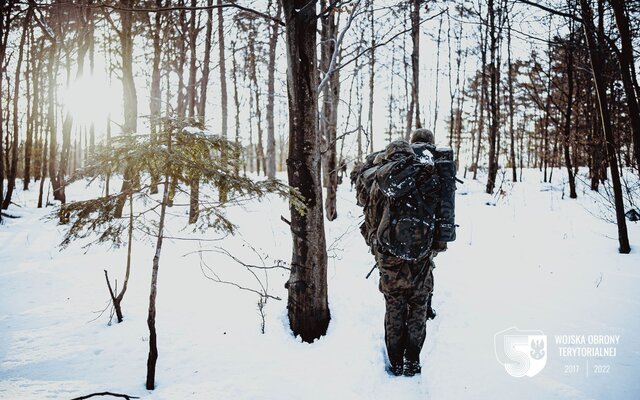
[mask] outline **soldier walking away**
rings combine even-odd
[[[450,149],[436,148],[432,132],[419,128],[412,136],[412,145],[405,141],[393,141],[384,151],[370,155],[357,173],[356,184],[358,203],[364,207],[365,220],[360,229],[374,256],[380,273],[379,289],[384,295],[386,306],[384,326],[385,330],[385,341],[389,362],[386,370],[393,375],[413,376],[421,372],[420,354],[426,335],[426,321],[436,316],[430,305],[433,288],[433,259],[439,252],[447,250],[446,242],[455,240],[454,206],[455,184],[455,170]]]

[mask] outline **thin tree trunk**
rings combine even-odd
[[[235,41],[232,41],[232,65],[233,71],[232,75],[233,79],[234,99],[235,111],[235,143],[237,150],[241,152],[240,133],[240,103],[238,93],[237,76],[237,72],[236,49]],[[240,163],[236,163],[235,166],[236,169],[235,172],[237,176],[239,173],[239,169]],[[236,155],[237,158],[239,158],[243,155],[241,153]]]
[[[25,73],[27,105],[27,119],[26,123],[27,127],[27,135],[24,148],[23,188],[23,190],[28,190],[31,177],[31,170],[34,129],[34,118],[37,111],[36,85],[37,77],[36,64],[35,45],[33,42],[33,29],[31,29],[29,40],[30,42],[30,49],[27,61],[28,69]],[[33,81],[33,94],[31,91],[31,84]]]
[[[42,208],[43,204],[43,196],[45,179],[47,175],[46,171],[47,165],[47,155],[48,137],[46,134],[44,144],[41,149],[42,158],[41,169],[41,177],[39,185],[39,190],[37,208]]]
[[[411,24],[412,52],[411,56],[412,66],[412,102],[415,113],[415,124],[416,128],[422,128],[422,125],[420,115],[419,90],[419,78],[420,70],[419,66],[420,30],[420,0],[411,0]]]
[[[549,134],[549,130],[551,115],[552,80],[552,59],[553,55],[550,41],[548,52],[549,54],[547,73],[548,78],[547,81],[547,95],[545,103],[545,114],[543,136],[543,147],[542,160],[544,164],[544,176],[543,181],[547,182],[551,180],[551,176],[553,172],[553,163],[551,170],[551,175],[547,176],[547,169],[549,162],[549,153],[548,148]],[[555,146],[554,151],[551,156],[551,161],[553,162],[555,155]],[[555,138],[557,144],[557,137],[556,139]]]
[[[199,28],[196,24],[198,10],[192,9],[190,19],[188,24],[189,28],[188,34],[190,59],[189,62],[189,72],[187,88],[187,114],[189,119],[193,121],[196,115],[196,82],[197,64],[196,66],[197,58],[197,40]],[[198,5],[196,0],[191,0],[191,7],[194,8]]]
[[[371,46],[369,64],[369,99],[368,122],[368,131],[369,153],[374,151],[373,115],[374,99],[375,71],[375,49],[376,43],[374,26],[375,28],[374,15],[374,0],[371,0],[370,23],[370,34]]]
[[[290,326],[294,335],[300,335],[303,341],[310,342],[326,334],[330,318],[327,295],[327,268],[326,245],[324,231],[320,166],[320,138],[316,123],[318,107],[317,99],[316,24],[316,0],[281,0],[286,24],[287,71],[289,103],[289,157],[287,161],[289,185],[299,190],[304,199],[306,209],[303,213],[291,206],[291,229],[293,240],[293,250],[290,277],[286,285],[289,293],[288,302],[288,313]]]
[[[190,62],[188,83],[187,92],[188,115],[191,123],[196,122],[196,91],[197,93],[196,83],[197,65],[196,67],[197,55],[197,42],[199,27],[196,23],[197,10],[193,9],[191,12],[191,17],[189,23],[189,36]],[[190,190],[189,223],[193,224],[197,222],[199,215],[199,195],[200,177],[196,174],[189,180]],[[197,5],[197,0],[191,0],[191,5],[194,9]],[[224,68],[221,63],[221,70]],[[220,46],[223,47],[223,42]]]
[[[337,218],[337,194],[338,176],[337,153],[337,128],[340,88],[339,71],[335,70],[331,74],[325,95],[324,105],[325,109],[326,139],[326,147],[325,151],[327,184],[327,197],[325,205],[327,220],[332,221]],[[328,60],[329,61],[335,51],[339,51],[336,46],[338,34],[338,29],[334,13],[330,13],[326,18],[327,39],[326,43]],[[327,62],[325,73],[329,73],[329,62]]]
[[[133,12],[126,10],[133,7],[133,0],[121,0],[120,4],[125,10],[120,11],[120,15],[122,28],[119,33],[121,45],[122,65],[123,102],[124,118],[123,133],[131,135],[137,131],[137,98],[135,85],[133,77]],[[133,186],[134,174],[136,173],[127,165],[124,173],[122,186],[120,192],[127,193]],[[114,215],[117,219],[121,217],[126,197],[122,196],[117,201]]]
[[[17,171],[18,158],[19,136],[18,104],[19,100],[20,76],[23,58],[24,47],[28,31],[29,23],[33,14],[33,8],[31,4],[28,8],[26,16],[23,22],[21,36],[19,45],[14,86],[13,107],[12,118],[13,116],[13,141],[11,151],[11,163],[7,181],[7,191],[2,204],[2,209],[7,209],[11,202],[12,196],[15,186]]]
[[[407,56],[406,35],[403,35],[402,50],[402,55],[404,75],[404,79],[405,98],[408,104],[407,105],[405,132],[405,140],[409,141],[410,139],[413,127],[414,106],[413,87],[413,82],[411,82],[411,92],[408,88],[410,80],[408,71],[409,67],[409,63],[407,60]],[[405,26],[409,23],[411,23],[411,8],[409,8],[408,13],[405,10]]]
[[[47,100],[48,104],[47,111],[47,127],[49,135],[49,159],[48,168],[50,181],[53,193],[55,193],[59,190],[60,184],[57,178],[56,167],[57,143],[57,133],[55,111],[55,95],[54,95],[57,85],[57,76],[58,72],[56,58],[58,51],[57,45],[53,42],[50,47],[48,61],[48,89]]]
[[[489,143],[488,166],[488,173],[486,189],[486,193],[492,194],[495,187],[495,183],[497,172],[497,145],[499,124],[498,95],[497,91],[498,81],[498,70],[499,66],[496,62],[498,47],[498,36],[496,30],[494,0],[488,0],[489,31],[490,45],[490,98],[489,102],[490,110],[490,123],[488,135]]]
[[[205,37],[204,59],[203,60],[201,85],[200,90],[200,97],[198,105],[198,117],[200,122],[204,125],[205,119],[206,105],[208,88],[210,73],[210,56],[212,44],[213,28],[213,9],[209,8],[207,11],[207,17]],[[207,7],[213,7],[213,0],[207,0]],[[226,86],[225,91],[226,93]],[[226,135],[226,128],[225,133]]]
[[[158,356],[157,339],[157,335],[155,323],[156,315],[156,303],[158,275],[163,240],[166,209],[169,201],[169,181],[170,173],[168,160],[165,169],[167,170],[163,185],[163,197],[160,210],[160,215],[158,225],[158,232],[154,256],[152,266],[152,273],[150,290],[148,315],[147,322],[149,330],[149,350],[147,364],[146,389],[152,391],[155,387],[155,376],[156,364]],[[167,131],[167,150],[171,155],[172,147],[172,142],[171,133]]]
[[[509,19],[507,30],[508,72],[509,107],[509,123],[510,145],[510,160],[512,171],[512,182],[517,182],[517,177],[516,154],[515,147],[514,116],[515,112],[513,80],[515,72],[513,66],[511,58],[511,23]]]
[[[571,122],[573,106],[574,86],[574,73],[573,36],[573,32],[571,32],[569,39],[565,46],[565,57],[567,80],[567,105],[565,113],[565,121],[563,135],[563,150],[565,165],[567,169],[568,179],[570,190],[570,198],[577,198],[574,172],[572,168],[570,153],[571,131]],[[569,29],[572,29],[571,24]]]
[[[161,108],[161,87],[160,64],[162,52],[160,35],[162,20],[162,13],[155,13],[154,19],[154,23],[152,27],[153,37],[153,54],[151,79],[150,100],[150,129],[151,141],[155,143],[158,139],[160,126]],[[159,176],[155,173],[151,174],[150,193],[155,195],[158,191],[158,184]],[[156,0],[156,7],[162,7],[162,0]]]
[[[275,133],[274,112],[275,90],[275,73],[276,55],[279,25],[277,22],[271,22],[271,33],[269,41],[269,58],[267,84],[268,97],[266,109],[267,129],[266,174],[268,178],[275,179],[276,167],[276,148]],[[282,7],[278,1],[275,18],[280,20]]]
[[[128,232],[127,255],[125,275],[123,286],[119,294],[115,295],[110,285],[106,269],[105,272],[105,276],[116,314],[118,324],[119,323],[123,322],[122,301],[127,290],[131,267],[131,260],[133,236],[133,227],[134,223],[133,212],[133,196],[131,192],[129,195],[129,217]]]
[[[485,104],[487,87],[486,70],[486,54],[488,38],[488,33],[483,34],[482,23],[479,26],[481,42],[480,48],[481,58],[481,81],[480,96],[478,100],[480,104],[477,141],[474,158],[472,165],[474,168],[473,179],[476,180],[479,167],[479,163],[482,140],[482,136],[484,127]],[[479,13],[481,16],[481,8]]]
[[[228,104],[227,93],[225,47],[223,9],[218,7],[218,31],[219,59],[220,81],[220,85],[221,93],[220,97],[221,105],[221,132],[223,137],[227,138],[228,120]],[[223,203],[227,201],[227,191],[226,182],[222,179],[219,189],[219,200]],[[217,0],[218,6],[222,5],[222,0]],[[225,154],[222,154],[221,157],[229,157]]]
[[[440,66],[440,51],[441,41],[442,25],[443,17],[441,16],[439,20],[439,24],[437,38],[436,64],[435,90],[435,101],[434,110],[433,131],[435,135],[437,132],[437,127],[439,95],[439,88]]]
[[[0,119],[4,118],[4,107],[5,102],[2,100],[3,86],[3,82],[2,77],[5,73],[5,57],[8,38],[10,32],[11,12],[11,4],[7,2],[2,2],[0,5],[0,29]],[[4,143],[4,131],[2,121],[0,121],[0,209],[3,203],[4,197],[5,162]],[[2,223],[2,214],[0,211],[0,223]]]

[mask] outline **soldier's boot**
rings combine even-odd
[[[415,376],[417,374],[421,374],[421,366],[419,361],[413,361],[406,359],[405,359],[403,368],[403,372],[404,376],[411,377]]]
[[[395,376],[399,376],[403,375],[404,367],[402,363],[391,363],[387,366],[386,370],[388,374]]]

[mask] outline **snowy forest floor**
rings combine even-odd
[[[36,209],[37,185],[27,192],[18,191],[9,212],[21,218],[5,219],[0,232],[0,399],[67,399],[95,392],[109,391],[154,399],[640,399],[640,298],[640,224],[628,223],[633,254],[618,255],[616,226],[597,217],[612,212],[581,183],[577,201],[563,195],[561,173],[556,170],[553,185],[541,183],[539,171],[528,170],[523,183],[504,182],[504,194],[496,197],[483,194],[484,182],[468,179],[459,187],[456,207],[459,239],[436,258],[434,306],[439,316],[427,324],[427,338],[422,354],[423,374],[414,378],[390,377],[384,370],[383,299],[377,288],[377,273],[364,279],[374,262],[358,230],[362,213],[346,180],[338,191],[338,220],[325,223],[329,258],[328,278],[331,321],[327,335],[313,344],[302,343],[290,334],[286,316],[286,271],[277,268],[257,275],[279,301],[270,299],[265,308],[265,331],[262,335],[257,294],[206,279],[206,275],[256,288],[257,281],[244,267],[222,254],[208,251],[220,245],[246,263],[272,265],[278,260],[290,261],[291,243],[289,228],[279,217],[290,215],[285,201],[274,197],[227,210],[231,220],[239,225],[238,235],[219,241],[166,240],[159,270],[157,327],[159,352],[156,391],[144,390],[148,337],[146,318],[154,242],[139,233],[134,245],[131,279],[123,304],[124,323],[107,326],[109,310],[100,315],[109,300],[103,269],[120,283],[124,275],[126,248],[112,249],[103,245],[84,250],[80,241],[60,252],[61,228],[56,221],[43,219],[52,209]],[[536,377],[511,378],[495,357],[494,334],[512,326],[525,330],[542,330],[548,337],[547,366]],[[555,335],[620,335],[615,357],[562,357]],[[167,235],[215,238],[215,233],[193,234],[185,227],[185,208],[173,207]],[[76,182],[67,189],[67,198],[77,200],[100,194],[101,183]],[[593,365],[608,365],[607,373],[594,373]]]

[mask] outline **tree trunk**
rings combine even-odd
[[[326,93],[328,96],[325,100],[326,114],[325,112],[326,122],[326,164],[327,184],[326,215],[328,220],[333,222],[337,217],[337,194],[338,176],[337,153],[337,130],[340,89],[339,70],[335,70],[331,72]],[[328,37],[332,39],[327,42],[328,46],[328,55],[330,60],[334,52],[339,50],[336,45],[338,34],[338,29],[334,12],[329,14],[326,21],[327,25]]]
[[[275,90],[275,73],[276,55],[279,25],[277,22],[271,22],[271,33],[269,41],[269,58],[267,84],[268,97],[266,109],[267,129],[266,175],[270,179],[275,179],[276,169],[276,148],[275,133],[274,112]],[[280,20],[282,7],[278,1],[275,18]]]
[[[316,123],[318,106],[317,99],[316,24],[316,0],[281,0],[286,24],[287,71],[289,106],[289,157],[287,161],[289,185],[299,190],[304,199],[306,210],[302,213],[291,205],[291,230],[293,238],[293,249],[290,278],[286,285],[289,293],[288,302],[288,313],[290,326],[294,335],[300,335],[303,341],[312,342],[326,333],[330,318],[327,294],[327,268],[326,245],[324,231],[320,166],[320,138]]]
[[[422,127],[420,115],[419,90],[419,75],[420,71],[419,64],[419,58],[420,50],[419,52],[420,40],[420,0],[411,0],[411,25],[412,51],[411,55],[412,73],[412,79],[411,94],[412,98],[411,102],[415,113],[415,125],[417,129]]]
[[[47,175],[46,171],[47,165],[47,155],[48,137],[46,134],[44,144],[41,149],[41,155],[42,153],[41,160],[42,158],[40,177],[39,190],[37,208],[42,208],[43,204],[43,199],[44,185],[45,179]]]
[[[122,67],[123,102],[124,118],[123,133],[131,135],[137,131],[137,98],[135,85],[133,77],[133,11],[125,11],[133,7],[133,0],[121,0],[120,4],[124,9],[120,13],[122,28],[119,33],[121,45]],[[120,192],[125,194],[132,188],[135,172],[128,166],[126,165]],[[116,204],[116,208],[114,214],[116,218],[121,218],[126,197],[121,195]]]
[[[508,79],[509,101],[509,123],[510,145],[510,160],[512,171],[512,182],[517,182],[517,173],[516,158],[515,143],[514,120],[514,116],[515,112],[513,80],[515,72],[513,68],[511,57],[511,24],[509,19],[507,35],[508,67]]]
[[[375,73],[375,50],[376,42],[375,37],[374,4],[374,0],[371,0],[370,23],[370,34],[371,46],[369,64],[369,99],[368,122],[368,135],[369,153],[374,151],[373,115],[374,99]]]
[[[160,64],[162,52],[160,35],[162,20],[162,13],[157,12],[154,17],[154,23],[152,27],[153,37],[153,50],[152,69],[150,95],[150,133],[152,142],[157,142],[160,133],[161,107],[161,87]],[[158,193],[158,182],[159,178],[157,174],[153,173],[151,177],[150,190],[151,195]],[[156,0],[156,7],[162,7],[162,0]]]
[[[49,176],[53,193],[55,193],[59,190],[60,184],[57,178],[56,166],[57,152],[57,134],[55,110],[55,92],[57,85],[57,78],[58,70],[56,61],[58,50],[57,46],[54,41],[51,45],[49,52],[48,69],[48,87],[47,100],[48,104],[47,111],[47,127],[49,134],[49,162],[48,164]]]
[[[163,241],[164,228],[166,209],[168,205],[169,197],[169,186],[170,168],[168,160],[165,169],[167,170],[163,185],[163,194],[158,225],[158,232],[154,257],[153,257],[151,282],[149,300],[149,305],[147,322],[149,330],[149,350],[147,362],[146,390],[153,390],[155,387],[155,377],[156,363],[158,356],[156,327],[155,326],[158,273]],[[170,156],[172,149],[172,141],[171,134],[168,130],[167,135],[167,149]]]
[[[198,105],[198,117],[200,122],[204,125],[205,119],[206,105],[208,88],[210,73],[210,56],[212,44],[213,26],[213,9],[209,8],[207,11],[207,17],[205,37],[205,41],[204,56],[202,70],[202,78],[200,84],[200,97]],[[213,0],[207,0],[207,7],[213,7]],[[226,86],[225,91],[226,93]]]
[[[4,118],[4,112],[3,105],[6,103],[2,100],[3,86],[2,76],[5,72],[5,57],[8,38],[10,32],[11,10],[11,5],[7,2],[2,2],[0,5],[0,29],[0,119]],[[0,209],[3,203],[4,193],[5,166],[4,161],[4,131],[2,121],[0,121]],[[2,214],[0,211],[0,223],[2,223]]]
[[[571,32],[569,40],[565,45],[565,57],[567,80],[567,105],[565,113],[565,122],[563,134],[563,149],[565,164],[567,169],[569,188],[570,186],[570,198],[577,198],[574,173],[572,167],[570,153],[571,131],[571,122],[573,106],[574,86],[574,73],[573,36],[573,32]]]
[[[485,104],[487,87],[486,70],[486,54],[488,38],[488,34],[483,34],[482,23],[479,25],[479,31],[481,43],[480,47],[481,63],[481,80],[480,95],[478,100],[480,103],[480,107],[478,125],[477,143],[473,157],[472,167],[474,168],[473,175],[473,179],[476,180],[479,166],[480,153],[481,149],[484,126]],[[481,9],[479,13],[481,16]],[[480,16],[481,22],[482,22],[482,18]]]
[[[235,144],[239,152],[241,147],[240,140],[240,104],[238,92],[237,75],[238,70],[237,66],[236,55],[235,56],[236,50],[235,41],[232,41],[232,63],[233,71],[232,75],[233,79],[234,99],[235,111]],[[239,169],[240,163],[235,163],[235,172],[237,176],[239,173]],[[239,158],[243,155],[241,153],[236,155],[237,158]]]
[[[498,95],[497,91],[498,81],[498,70],[499,66],[496,62],[498,47],[498,38],[496,30],[494,0],[488,0],[489,31],[490,47],[490,98],[489,102],[490,110],[490,123],[488,135],[489,143],[488,166],[488,173],[486,189],[486,193],[492,194],[495,187],[495,183],[497,172],[497,145],[499,124]]]
[[[589,53],[593,75],[598,101],[606,146],[606,151],[610,169],[611,169],[611,177],[614,194],[614,200],[616,217],[618,230],[619,252],[626,254],[631,250],[629,242],[628,234],[624,212],[624,204],[620,179],[620,173],[617,162],[615,150],[615,145],[607,97],[606,88],[604,81],[603,61],[601,58],[601,48],[596,42],[594,35],[595,29],[592,18],[592,12],[588,0],[580,0],[581,15],[583,20],[583,27]]]
[[[25,191],[29,189],[29,185],[31,178],[31,170],[33,147],[34,127],[34,119],[38,109],[37,97],[39,93],[36,92],[37,88],[38,75],[36,59],[37,57],[33,40],[33,31],[31,29],[29,58],[27,62],[29,66],[27,72],[25,72],[27,105],[27,135],[24,148],[23,188]],[[31,83],[33,83],[33,92],[31,92]]]
[[[441,43],[442,25],[443,17],[441,16],[439,20],[439,23],[437,39],[436,64],[435,90],[434,89],[435,98],[433,128],[433,133],[436,134],[437,132],[437,125],[439,101],[439,87],[440,65],[440,49]],[[416,121],[416,127],[418,124]]]
[[[187,91],[188,116],[191,124],[196,122],[196,93],[197,91],[196,84],[197,64],[196,66],[197,56],[197,42],[199,27],[196,23],[197,10],[192,9],[189,24],[189,39],[190,61]],[[190,189],[189,224],[193,224],[197,222],[199,215],[199,196],[200,176],[196,174],[189,180]],[[193,9],[197,6],[196,0],[191,0],[191,5]],[[225,45],[221,42],[221,48]],[[221,64],[221,70],[223,70],[223,64]]]
[[[33,13],[33,7],[29,5],[26,16],[23,22],[21,36],[18,51],[18,55],[14,85],[13,108],[12,116],[13,118],[13,141],[11,151],[11,163],[7,181],[7,191],[2,204],[2,209],[7,209],[11,201],[16,179],[18,159],[19,135],[18,103],[19,99],[20,77],[25,41],[27,36],[29,23]]]
[[[189,74],[187,88],[187,112],[189,119],[193,121],[196,115],[196,95],[197,53],[197,41],[199,28],[196,24],[197,15],[198,11],[192,8],[189,23],[189,29],[188,33],[190,57],[189,64]],[[191,7],[194,8],[198,5],[196,0],[191,0]]]
[[[224,138],[227,138],[228,120],[228,102],[227,93],[225,47],[223,9],[220,7],[218,10],[218,32],[220,83],[220,87],[221,93],[220,97],[221,105],[221,133]],[[227,201],[227,190],[226,182],[223,178],[220,183],[219,192],[219,200],[223,203]],[[222,5],[222,0],[217,0],[218,6]],[[222,157],[227,157],[230,155],[221,154]]]

